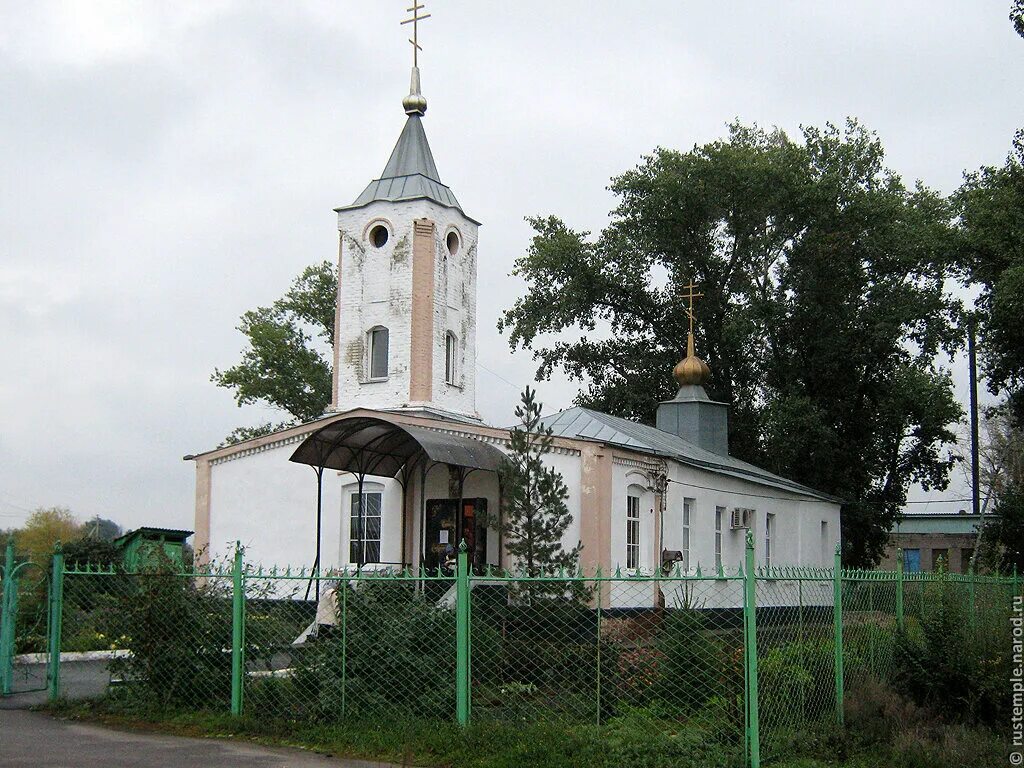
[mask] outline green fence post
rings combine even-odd
[[[5,562],[3,569],[2,600],[0,600],[0,693],[5,696],[10,694],[12,686],[14,646],[14,624],[16,616],[16,586],[14,580],[14,546],[13,541],[8,541],[6,549]]]
[[[60,660],[62,641],[63,587],[65,565],[61,542],[57,541],[55,545],[55,549],[51,564],[52,569],[50,595],[50,633],[49,654],[48,697],[50,702],[56,701],[60,695]]]
[[[904,627],[904,567],[903,552],[902,548],[897,548],[897,565],[896,576],[897,580],[896,597],[896,612],[897,626],[901,631]]]
[[[245,604],[243,570],[243,552],[240,542],[236,542],[232,574],[233,587],[232,616],[232,663],[231,696],[231,713],[235,716],[241,715],[243,710],[244,650],[244,638]]]
[[[833,579],[834,583],[834,644],[835,666],[835,686],[837,713],[837,721],[841,727],[844,723],[844,713],[843,709],[844,693],[842,601],[842,581],[841,548],[837,543],[834,559]]]
[[[802,584],[802,580],[797,580],[798,598],[798,636],[799,662],[801,670],[805,670],[804,651],[804,641],[805,637],[804,622],[804,608]],[[807,683],[802,679],[800,683],[801,712],[801,716],[805,717],[807,713],[806,699],[807,697]]]
[[[460,726],[467,726],[470,718],[469,639],[469,608],[470,590],[468,570],[468,550],[465,540],[460,542],[457,563],[456,586],[456,639],[457,643],[456,656],[456,697],[457,720]]]
[[[975,582],[976,582],[973,561],[969,566],[968,570],[969,616],[969,624],[972,630],[976,625],[976,605]]]
[[[754,542],[753,535],[748,529],[746,537],[746,543],[744,577],[744,643],[747,727],[747,748],[750,768],[760,768],[759,712],[758,707],[758,678],[756,622],[756,583]]]
[[[343,718],[346,713],[347,675],[347,594],[349,587],[346,570],[345,574],[346,578],[341,585],[341,617],[342,635],[341,652],[342,656],[341,661],[341,710]]]
[[[597,610],[596,621],[597,634],[596,641],[596,654],[597,658],[596,673],[596,698],[597,702],[596,717],[597,726],[601,723],[601,652],[602,607],[602,583],[600,580],[601,573],[599,567],[597,573],[598,580],[596,584],[596,606]]]
[[[868,638],[869,642],[869,665],[872,675],[877,675],[876,663],[875,644],[875,633],[869,630]],[[872,622],[874,621],[874,581],[868,581],[868,612]]]

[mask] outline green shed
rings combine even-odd
[[[112,543],[123,552],[124,565],[128,571],[135,571],[155,563],[157,552],[161,550],[168,559],[180,565],[184,565],[183,548],[186,539],[194,533],[190,530],[169,529],[150,527],[140,527],[117,538]]]

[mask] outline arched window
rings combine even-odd
[[[367,335],[368,349],[369,379],[374,380],[387,378],[388,374],[389,340],[389,332],[387,328],[379,326],[370,330]]]
[[[457,384],[457,368],[458,346],[457,338],[453,332],[449,331],[446,334],[445,359],[445,379],[448,384]]]

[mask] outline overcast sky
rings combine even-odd
[[[242,311],[274,300],[305,265],[337,256],[336,206],[349,203],[380,172],[401,129],[411,54],[400,22],[408,0],[238,1],[0,0],[0,350],[0,527],[16,525],[37,505],[67,505],[83,519],[97,513],[123,523],[192,527],[194,467],[180,457],[214,447],[235,426],[280,418],[270,410],[236,408],[230,393],[209,383],[211,370],[234,363],[243,344],[235,326]],[[529,354],[511,354],[495,328],[496,318],[522,287],[507,273],[530,239],[525,215],[555,213],[575,227],[599,231],[614,203],[605,184],[657,145],[683,149],[721,137],[732,118],[787,129],[855,116],[880,134],[893,170],[946,192],[957,188],[963,169],[1001,162],[1023,120],[1024,45],[1007,19],[1009,0],[893,2],[683,2],[427,0],[432,17],[421,27],[423,88],[430,105],[425,124],[439,169],[469,215],[484,222],[479,253],[479,408],[488,422],[508,424],[519,387],[533,379]],[[570,404],[576,385],[561,381],[540,385],[547,412]],[[957,369],[958,394],[966,399],[965,375]]]

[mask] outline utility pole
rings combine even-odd
[[[979,437],[978,388],[977,383],[976,320],[972,315],[968,325],[968,345],[970,389],[971,462],[972,506],[972,512],[976,519],[980,517],[981,510],[980,497]]]

